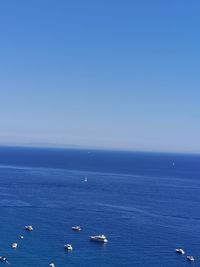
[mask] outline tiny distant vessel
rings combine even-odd
[[[0,256],[0,261],[5,262],[8,264],[9,263],[6,257],[4,256]]]
[[[11,245],[13,249],[16,249],[18,245],[17,243],[12,243],[12,245]]]
[[[87,177],[85,177],[84,182],[87,182],[88,181]]]
[[[19,238],[22,239],[24,238],[23,235],[20,235]]]
[[[187,256],[187,260],[190,261],[194,261],[195,260],[193,256]]]
[[[69,251],[71,251],[73,249],[71,244],[67,244],[63,246],[65,247],[64,248]]]
[[[178,247],[175,251],[178,253],[183,255],[185,253],[183,249],[179,248]]]
[[[108,240],[106,236],[102,234],[103,235],[90,236],[90,240],[93,241],[107,243],[108,241]]]
[[[25,225],[25,230],[29,231],[33,231],[33,227],[30,225],[26,226]]]
[[[54,263],[50,263],[49,267],[55,267],[55,264]]]
[[[72,230],[77,231],[81,231],[81,227],[79,226],[74,226],[73,225]]]

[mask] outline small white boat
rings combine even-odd
[[[5,262],[8,264],[9,264],[9,263],[6,257],[4,256],[0,256],[0,261]]]
[[[71,251],[73,249],[71,244],[67,244],[63,246],[65,247],[64,248],[69,251]]]
[[[49,267],[55,267],[55,264],[54,263],[50,263]]]
[[[27,226],[25,226],[25,230],[29,231],[33,231],[33,226],[29,225]]]
[[[187,260],[190,261],[194,261],[195,260],[193,256],[187,256]]]
[[[81,227],[79,226],[74,226],[73,225],[72,230],[77,231],[81,231]]]
[[[85,177],[84,182],[87,182],[88,181],[87,177]]]
[[[179,248],[178,247],[175,251],[178,253],[183,255],[185,253],[183,249]]]
[[[107,243],[108,241],[108,240],[106,236],[102,234],[103,235],[90,236],[90,240],[93,241]]]
[[[13,249],[16,249],[18,245],[17,243],[12,243],[12,245],[11,245]]]
[[[19,238],[22,239],[25,237],[21,235],[20,234]]]

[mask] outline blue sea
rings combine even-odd
[[[194,155],[150,153],[60,149],[34,148],[0,147],[0,255],[5,255],[13,267],[46,267],[53,261],[57,267],[71,266],[92,267],[124,266],[147,267],[155,267],[200,266],[200,156]],[[109,241],[106,245],[89,241],[89,236],[96,234],[105,234]],[[186,254],[195,256],[195,262],[191,263],[186,260],[186,256],[176,255],[175,250],[178,246],[186,250]],[[74,250],[68,254],[62,247],[67,243],[72,244]],[[24,225],[33,225],[34,231],[29,233],[24,230]],[[83,227],[81,232],[73,232],[70,228],[75,225]],[[18,247],[15,251],[10,247],[13,242],[18,242]],[[24,236],[23,240],[18,239],[20,234]],[[87,182],[83,181],[87,176]]]

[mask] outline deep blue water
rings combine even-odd
[[[147,153],[113,152],[81,150],[17,148],[0,147],[0,254],[6,255],[13,266],[20,267],[36,266],[40,267],[47,266],[53,261],[57,267],[71,266],[92,267],[120,266],[151,267],[164,267],[190,266],[192,263],[187,262],[185,256],[176,255],[174,251],[175,247],[183,247],[187,254],[192,254],[197,259],[192,265],[200,266],[200,156],[189,155]],[[89,241],[89,235],[103,233],[108,237],[109,241],[106,245],[98,244]],[[64,243],[71,243],[74,249],[72,253],[67,253],[63,248]],[[28,224],[34,225],[34,232],[26,233],[23,228]],[[71,226],[80,224],[83,230],[79,232],[72,232]],[[18,242],[18,247],[15,251],[9,247],[14,242]],[[23,234],[25,239],[19,240],[18,235]],[[83,181],[87,175],[88,183]]]

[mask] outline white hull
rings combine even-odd
[[[107,243],[108,241],[106,237],[104,236],[92,236],[91,235],[90,240],[93,241],[101,243]]]

